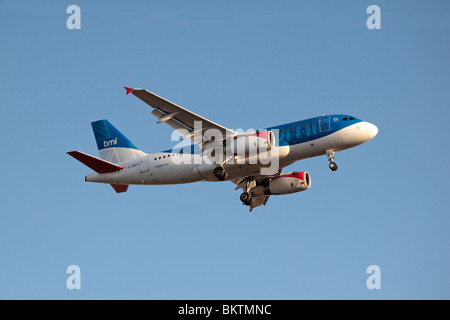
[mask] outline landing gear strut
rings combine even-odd
[[[247,178],[245,182],[245,186],[243,188],[243,192],[240,196],[240,200],[242,201],[244,205],[250,206],[252,201],[252,199],[251,190],[256,186],[256,182],[254,178],[250,177],[251,178]]]
[[[330,162],[329,167],[332,171],[336,171],[338,169],[338,165],[334,162],[334,157],[335,151],[333,150],[327,150],[326,152],[329,162]]]

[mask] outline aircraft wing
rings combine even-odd
[[[164,122],[176,130],[180,131],[182,133],[186,133],[186,129],[191,135],[187,137],[197,143],[200,141],[194,141],[193,136],[196,135],[202,135],[207,129],[217,129],[222,133],[223,139],[227,136],[235,136],[237,133],[198,115],[171,102],[145,89],[136,89],[124,87],[127,91],[127,94],[131,93],[146,103],[154,109],[151,113],[158,118],[158,123]],[[195,123],[197,121],[201,122],[201,132],[194,132],[196,128]]]

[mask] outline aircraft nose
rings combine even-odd
[[[362,122],[360,125],[361,128],[365,134],[367,138],[366,142],[367,141],[375,137],[378,133],[378,127],[371,123],[367,122]]]

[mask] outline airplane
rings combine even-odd
[[[85,177],[85,181],[110,184],[118,194],[128,191],[129,185],[158,185],[191,183],[202,181],[230,181],[236,185],[235,190],[242,189],[240,199],[251,211],[256,207],[266,205],[270,196],[288,194],[304,191],[311,187],[311,176],[307,171],[282,173],[283,169],[297,161],[308,158],[326,155],[329,162],[329,167],[333,172],[338,169],[334,153],[357,146],[374,138],[378,133],[378,129],[375,125],[347,114],[330,114],[271,127],[263,130],[232,130],[204,118],[165,99],[147,90],[124,87],[127,95],[132,94],[147,104],[153,109],[151,113],[158,118],[157,123],[166,123],[174,129],[182,143],[169,150],[148,154],[140,150],[107,120],[91,122],[99,152],[100,158],[78,151],[66,152],[94,171]]]

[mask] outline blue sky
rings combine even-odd
[[[450,241],[448,141],[450,50],[450,4],[446,1],[48,1],[6,1],[0,1],[0,75],[3,182],[0,191],[0,299],[48,299],[328,299],[450,299]],[[123,86],[145,88],[228,128],[261,128],[330,113],[347,113],[376,124],[380,131],[375,140],[335,155],[340,170],[331,173],[326,157],[305,160],[288,167],[286,171],[308,170],[312,177],[312,189],[298,194],[271,197],[268,205],[249,214],[231,183],[201,183],[173,186],[131,186],[127,193],[118,195],[109,186],[83,182],[89,170],[65,153],[74,149],[98,155],[90,122],[107,118],[141,149],[149,153],[172,147],[170,127],[157,124],[148,107],[134,96],[126,96]],[[374,264],[381,267],[381,290],[366,289],[366,267]],[[66,289],[66,267],[80,265],[82,290]],[[73,3],[81,8],[81,30],[66,29],[67,7]],[[381,7],[381,30],[368,30],[366,8],[373,3]]]

